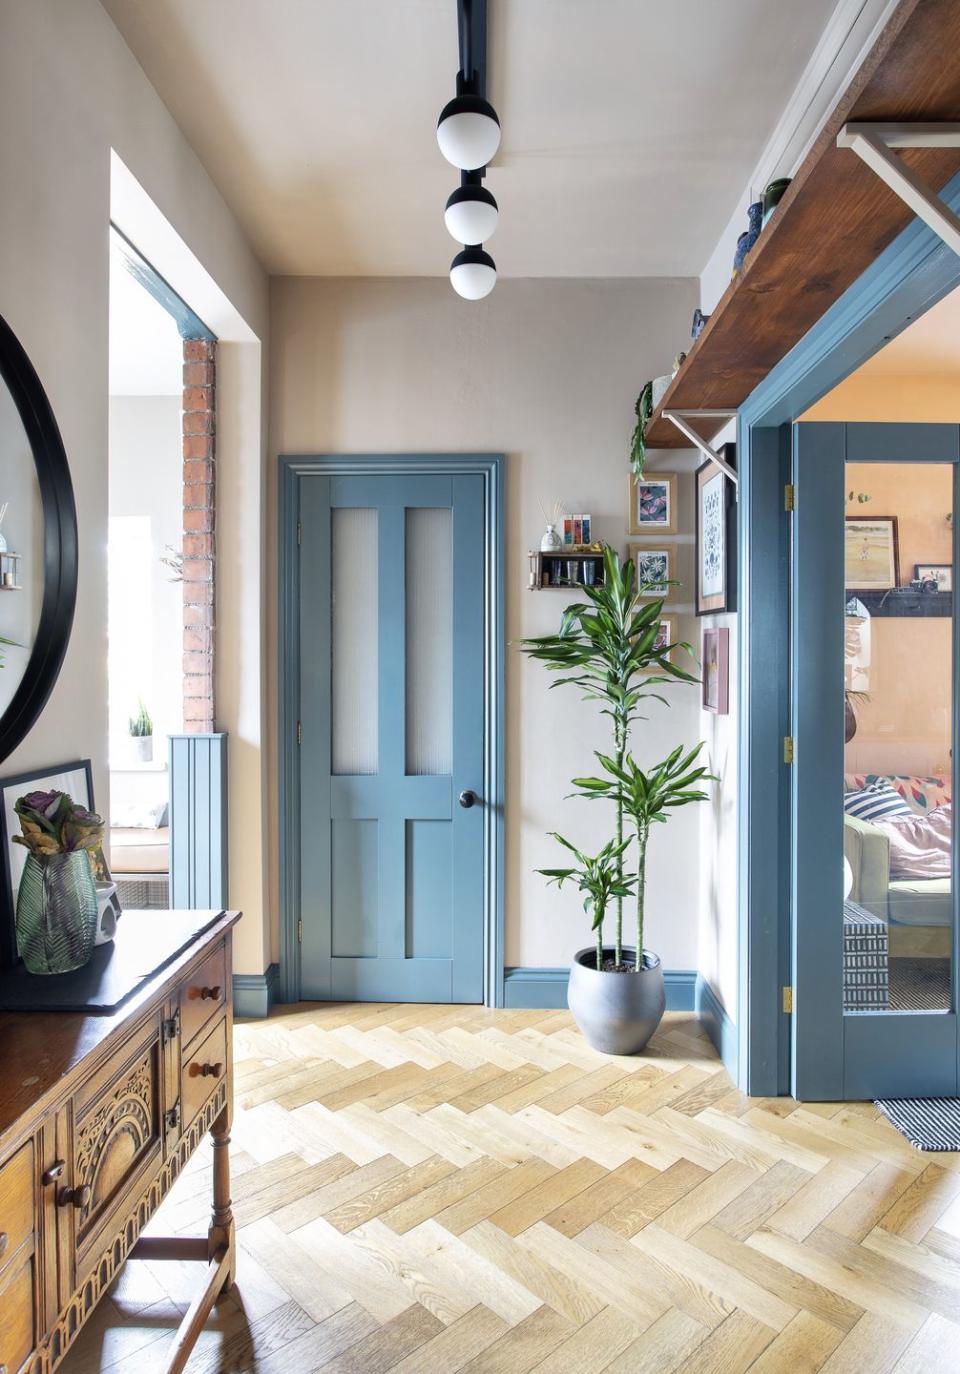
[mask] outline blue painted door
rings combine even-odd
[[[310,475],[301,480],[300,620],[302,997],[312,999],[478,1003],[483,1000],[484,898],[483,760],[485,719],[484,490],[481,475]]]
[[[957,949],[957,860],[949,814],[941,808],[955,787],[957,625],[951,593],[910,590],[924,564],[941,566],[944,585],[955,562],[960,431],[956,425],[799,423],[793,427],[793,443],[792,714],[795,758],[792,770],[793,1090],[803,1100],[956,1095],[958,1086]],[[903,841],[937,841],[935,857],[910,858]]]

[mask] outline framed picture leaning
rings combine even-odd
[[[733,484],[717,465],[708,461],[696,470],[695,485],[696,537],[695,602],[696,615],[700,616],[736,610],[736,570],[737,540],[735,495]],[[736,444],[730,443],[723,446],[723,456],[731,465],[735,465]]]

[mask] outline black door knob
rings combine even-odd
[[[470,809],[477,803],[478,799],[475,793],[468,789],[461,792],[458,799],[460,806],[465,809]]]

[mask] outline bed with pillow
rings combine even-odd
[[[949,781],[943,777],[910,777],[899,775],[846,775],[844,802],[844,851],[853,872],[851,899],[888,922],[891,957],[950,957],[951,948],[952,907],[951,880],[952,805]]]

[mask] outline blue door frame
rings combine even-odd
[[[504,741],[505,666],[503,550],[505,472],[503,455],[430,455],[329,455],[281,456],[279,460],[279,752],[280,930],[280,1001],[298,1001],[301,987],[300,900],[300,751],[297,726],[301,718],[299,691],[301,659],[300,630],[300,521],[304,480],[317,476],[459,476],[476,473],[483,481],[485,647],[483,677],[484,750],[483,757],[483,820],[484,1000],[487,1005],[502,1006],[504,993],[504,816],[505,782]]]
[[[783,491],[791,472],[791,426],[799,416],[924,312],[960,284],[960,260],[918,219],[902,232],[751,394],[738,412],[740,637],[739,659],[738,1000],[735,1034],[725,1062],[741,1088],[752,1095],[771,1096],[790,1092],[790,1016],[783,1011],[781,988],[792,983],[790,912],[791,855],[789,769],[783,762],[783,738],[790,733],[789,568],[790,532]],[[960,211],[960,174],[945,187],[942,197],[953,210]]]

